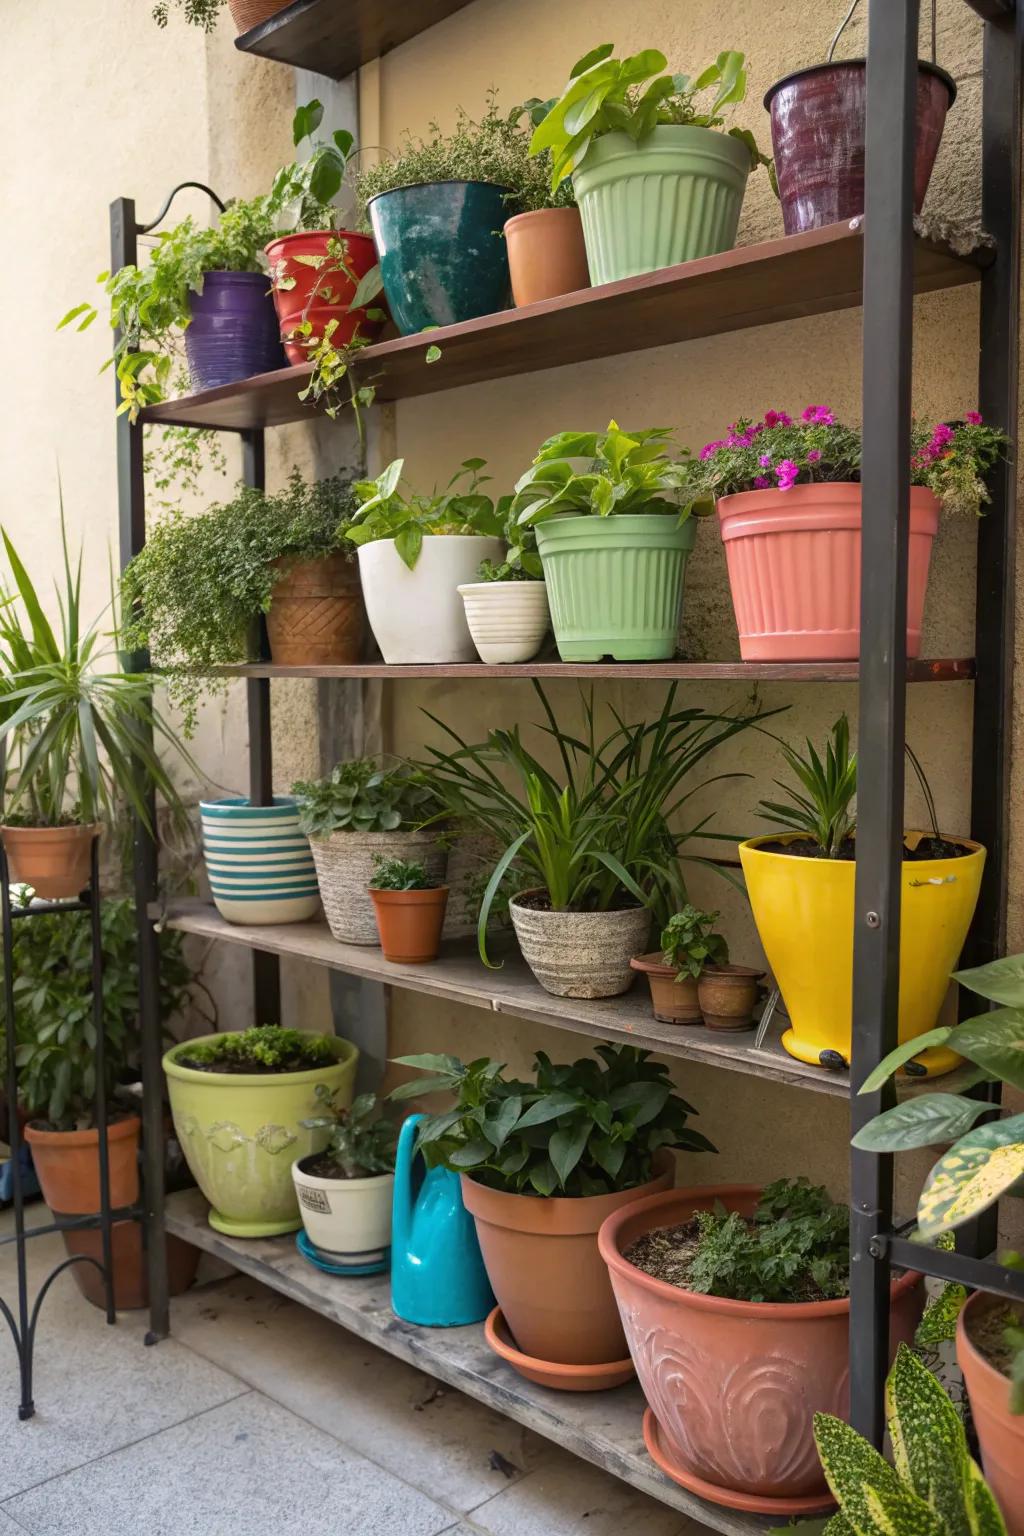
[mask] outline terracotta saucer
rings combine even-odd
[[[632,1358],[604,1364],[564,1364],[539,1360],[521,1353],[516,1347],[500,1308],[496,1306],[485,1320],[485,1339],[490,1348],[528,1380],[554,1390],[583,1392],[606,1390],[623,1384],[634,1376]]]
[[[661,1440],[660,1425],[649,1406],[644,1413],[643,1432],[646,1447],[651,1458],[668,1477],[687,1490],[708,1501],[718,1505],[746,1512],[778,1516],[799,1515],[826,1512],[835,1507],[835,1502],[827,1492],[817,1495],[792,1498],[763,1496],[728,1489],[708,1482],[681,1468],[672,1460]]]

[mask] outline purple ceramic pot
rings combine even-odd
[[[866,59],[852,59],[819,65],[790,74],[774,84],[763,99],[770,114],[773,145],[785,231],[788,236],[863,215],[867,78]],[[927,61],[919,61],[916,110],[915,211],[921,211],[942,134],[946,115],[956,96],[956,84],[946,72]]]
[[[268,277],[264,274],[217,271],[205,273],[203,292],[190,294],[192,320],[184,332],[186,354],[194,390],[202,390],[225,385],[247,377],[287,366],[283,351]]]

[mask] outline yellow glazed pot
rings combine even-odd
[[[337,1062],[300,1072],[269,1074],[203,1072],[180,1065],[175,1058],[198,1041],[172,1046],[163,1059],[176,1135],[193,1176],[210,1204],[209,1223],[215,1229],[237,1237],[264,1237],[298,1230],[302,1224],[291,1171],[293,1162],[323,1148],[327,1132],[304,1129],[299,1122],[320,1112],[315,1091],[320,1082],[335,1092],[344,1106],[351,1103],[359,1050],[350,1042],[339,1037],[329,1037]]]
[[[770,968],[781,991],[791,1026],[781,1039],[786,1051],[803,1062],[818,1065],[823,1052],[836,1052],[849,1062],[851,1050],[855,862],[809,858],[764,851],[763,844],[792,841],[795,833],[753,839],[741,844],[739,851],[753,915]],[[985,859],[983,846],[960,837],[954,840],[972,853],[956,858],[902,863],[899,1042],[906,1041],[934,1028],[976,906]],[[931,1076],[950,1071],[961,1059],[946,1047],[923,1051],[918,1059]]]

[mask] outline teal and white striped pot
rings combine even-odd
[[[536,533],[546,582],[553,629],[562,661],[597,662],[607,655],[618,661],[668,660],[675,654],[681,612],[685,563],[695,541],[696,525],[691,517],[680,525],[673,516],[658,514],[559,516],[537,524]]]
[[[319,908],[318,886],[308,839],[299,831],[296,799],[280,796],[269,806],[253,806],[247,797],[233,797],[200,804],[204,859],[216,909],[226,921],[243,925],[264,925],[303,921],[313,917]]]
[[[749,148],[726,133],[702,127],[668,124],[656,126],[638,145],[624,132],[607,133],[593,140],[572,181],[581,216],[591,281],[596,286],[732,249],[750,167]]]

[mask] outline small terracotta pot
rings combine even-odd
[[[34,1167],[45,1200],[52,1210],[62,1215],[84,1215],[97,1213],[100,1209],[99,1132],[96,1128],[73,1131],[53,1131],[29,1122],[25,1129],[25,1138],[31,1149]],[[110,1198],[112,1210],[131,1205],[139,1198],[139,1182],[137,1160],[141,1121],[138,1116],[129,1115],[110,1123],[107,1128]]]
[[[729,964],[720,966],[705,966],[697,983],[700,1011],[707,1028],[727,1031],[750,1029],[753,1022],[753,1010],[758,999],[763,972],[753,968]]]
[[[687,1222],[696,1211],[711,1209],[716,1202],[749,1217],[761,1196],[757,1186],[729,1185],[676,1190],[638,1200],[608,1217],[598,1235],[599,1251],[608,1268],[641,1386],[658,1423],[658,1440],[673,1479],[720,1504],[773,1514],[821,1506],[829,1497],[813,1438],[813,1413],[820,1410],[844,1417],[848,1414],[849,1300],[780,1304],[753,1303],[692,1293],[645,1274],[622,1256],[645,1233]],[[910,1343],[922,1305],[922,1276],[907,1273],[892,1282],[889,1344]]]
[[[607,1195],[577,1198],[522,1195],[491,1189],[464,1175],[461,1180],[464,1205],[474,1218],[484,1264],[502,1314],[517,1349],[537,1361],[573,1365],[604,1365],[623,1361],[627,1353],[623,1331],[607,1272],[597,1248],[597,1230],[610,1214],[646,1195],[670,1188],[675,1171],[671,1153],[660,1159],[658,1176],[643,1186]]]
[[[280,665],[347,665],[359,662],[362,647],[363,609],[357,564],[340,551],[322,559],[297,561],[283,557],[271,563],[284,572],[273,585],[271,606],[265,618],[273,661]]]
[[[677,973],[675,968],[664,963],[660,951],[631,958],[630,969],[646,975],[649,982],[654,1018],[659,1021],[679,1025],[699,1025],[703,1022],[701,1008],[698,998],[697,980],[688,976],[676,981]]]
[[[970,1337],[970,1324],[987,1308],[1000,1303],[980,1291],[972,1296],[960,1314],[957,1327],[957,1360],[963,1374],[980,1448],[985,1476],[1000,1506],[1009,1536],[1024,1536],[1024,1482],[1020,1473],[1024,1462],[1024,1415],[1010,1413],[1010,1381],[978,1351]]]
[[[23,882],[32,886],[37,896],[49,900],[77,898],[89,883],[92,841],[101,832],[100,824],[78,824],[53,828],[4,826],[0,831],[7,854],[11,883]]]
[[[239,34],[243,34],[266,21],[290,4],[292,0],[228,0],[229,9]]]
[[[517,215],[506,221],[504,228],[515,306],[520,307],[591,287],[580,212],[574,207],[542,209]]]
[[[393,963],[427,963],[437,960],[449,891],[448,885],[424,890],[393,891],[370,888],[381,945],[385,959]]]
[[[285,351],[290,363],[297,366],[308,361],[310,350],[322,337],[328,320],[339,322],[331,338],[340,349],[357,335],[372,342],[379,334],[384,321],[367,319],[365,309],[349,310],[358,283],[378,261],[373,239],[356,231],[339,230],[289,234],[272,241],[265,249],[270,268],[272,294]],[[332,261],[327,247],[332,240],[343,244],[349,274],[342,270],[326,272],[309,264],[309,259]],[[310,335],[291,338],[294,329],[307,319],[311,325]],[[281,287],[281,281],[293,282],[295,286]],[[380,297],[375,306],[383,306]]]

